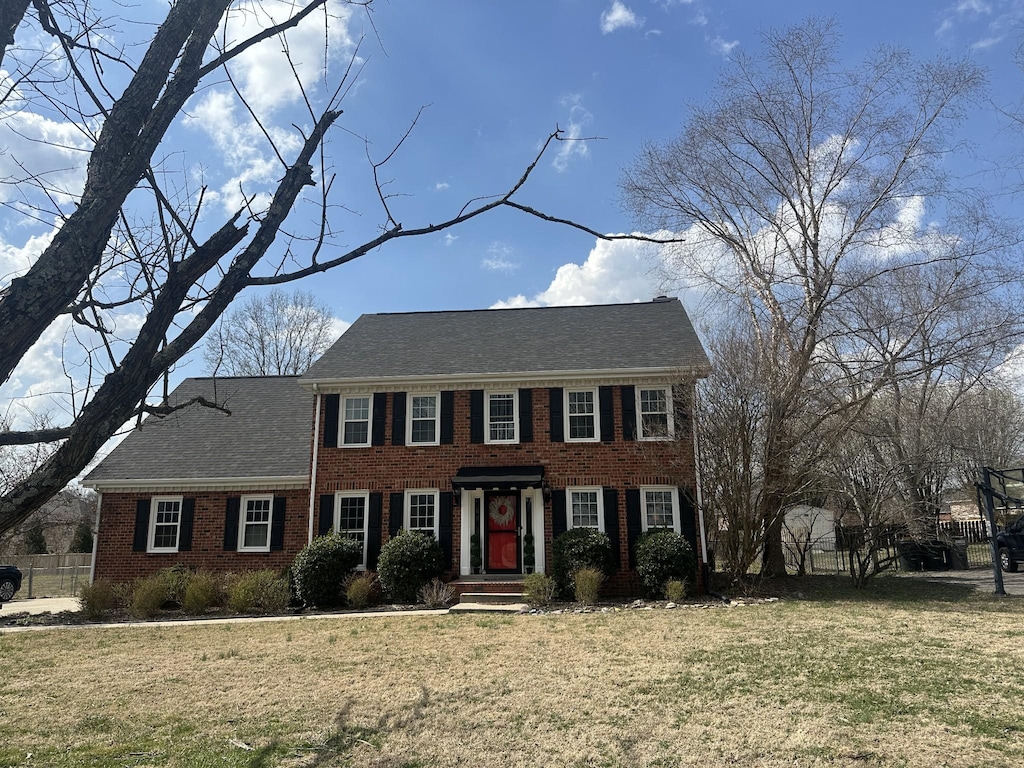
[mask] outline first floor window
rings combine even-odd
[[[678,490],[671,487],[641,487],[642,515],[643,531],[658,528],[665,528],[680,532]]]
[[[343,397],[342,430],[342,446],[368,446],[370,442],[369,424],[370,414],[370,396]]]
[[[571,488],[567,490],[569,513],[569,523],[571,528],[586,527],[595,528],[603,530],[603,508],[602,490],[598,488],[587,488],[575,489]]]
[[[269,551],[272,507],[273,500],[271,496],[250,496],[242,498],[238,551]]]
[[[512,443],[517,441],[516,418],[516,393],[511,392],[487,394],[487,443],[501,442]]]
[[[409,395],[409,411],[410,415],[408,440],[409,444],[438,444],[438,394],[430,395]]]
[[[162,551],[167,552],[177,551],[181,519],[182,497],[154,497],[151,503],[149,551],[154,552]]]
[[[406,492],[407,529],[430,533],[437,537],[437,520],[438,492],[433,490],[425,491],[416,490]]]
[[[594,390],[566,390],[566,413],[568,424],[567,440],[572,441],[576,440],[583,441],[596,440],[598,433]]]
[[[365,567],[366,555],[366,542],[368,494],[361,492],[356,493],[338,493],[337,502],[336,529],[339,534],[357,541],[361,544],[363,553],[361,565]]]
[[[638,423],[640,439],[666,439],[672,437],[671,398],[671,387],[659,387],[657,388],[641,388],[637,389],[638,407]]]

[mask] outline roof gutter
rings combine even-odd
[[[210,478],[192,478],[100,479],[83,481],[83,486],[99,491],[172,490],[183,488],[196,489],[216,489],[221,486],[229,486],[240,489],[257,486],[265,488],[283,488],[287,486],[305,487],[309,479],[307,475],[287,476],[218,477]]]

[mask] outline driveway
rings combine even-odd
[[[62,597],[52,598],[15,599],[0,606],[0,618],[21,613],[39,614],[48,612],[55,613],[81,610],[77,598]]]
[[[935,582],[956,584],[972,586],[981,592],[993,594],[995,590],[993,572],[991,568],[976,567],[966,570],[959,570],[907,573],[906,577],[923,579]],[[1016,573],[1003,573],[1004,590],[1007,594],[1024,596],[1024,571]]]

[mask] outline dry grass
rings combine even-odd
[[[3,723],[0,765],[352,766],[773,766],[777,765],[1004,766],[1024,755],[1024,726],[1019,718],[1024,664],[1024,601],[957,594],[954,600],[921,593],[914,600],[818,599],[733,608],[552,616],[458,616],[320,620],[219,626],[84,629],[0,635],[0,713]]]

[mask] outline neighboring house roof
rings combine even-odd
[[[379,314],[362,315],[301,378],[302,384],[424,377],[565,372],[589,373],[634,370],[680,371],[690,375],[706,375],[710,364],[680,300],[661,297],[646,303],[511,309]]]
[[[170,394],[169,404],[178,405],[200,396],[227,409],[231,414],[194,403],[163,418],[150,416],[124,439],[83,481],[86,486],[100,487],[159,485],[159,481],[187,479],[212,483],[220,480],[257,482],[262,479],[289,478],[294,482],[308,482],[312,433],[313,395],[298,385],[296,376],[191,378],[184,381]]]

